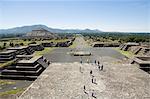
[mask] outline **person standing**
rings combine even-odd
[[[95,66],[96,64],[96,59],[95,61]]]
[[[80,63],[82,64],[82,56],[80,59]]]
[[[98,65],[99,67],[100,63],[98,60]]]
[[[103,65],[102,63],[101,70],[103,70]]]
[[[92,69],[90,72],[90,75],[92,75]]]
[[[101,70],[100,64],[98,67],[99,71]]]

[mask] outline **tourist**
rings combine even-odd
[[[94,83],[94,78],[93,80],[94,77],[92,75],[92,83]]]
[[[100,63],[98,60],[98,67]]]
[[[84,86],[84,93],[87,94],[88,94],[86,91],[85,84]]]
[[[95,63],[96,65],[96,61],[95,59]]]
[[[89,59],[87,59],[87,63],[89,63]]]
[[[90,72],[90,75],[92,75],[92,69]]]
[[[79,70],[82,74],[83,73],[81,69],[81,66]]]
[[[82,64],[82,56],[80,59],[80,63]]]
[[[101,66],[99,64],[98,66],[99,72],[101,70]]]
[[[85,85],[84,86],[84,90],[86,90]]]
[[[103,70],[103,63],[101,66],[101,70]]]
[[[92,93],[92,97],[95,98],[97,97],[94,95],[94,90],[92,90],[93,92]]]

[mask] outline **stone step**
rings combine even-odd
[[[8,61],[0,60],[0,63],[4,63]]]
[[[0,57],[0,60],[10,60],[16,58],[13,56],[9,57]]]
[[[9,66],[4,69],[12,70],[23,71],[36,71],[42,66],[39,64],[36,65],[32,67],[30,66]]]
[[[27,54],[30,55],[34,53],[34,50],[30,48],[29,48],[27,49],[26,50]]]
[[[50,65],[46,62],[48,61],[46,60],[43,61],[43,59],[39,59],[37,62],[40,64],[45,68],[46,68]]]
[[[134,54],[138,54],[138,52],[143,48],[139,48],[135,50],[134,53]]]
[[[37,63],[38,62],[34,63],[16,63],[16,66],[27,66],[34,67]]]
[[[29,76],[15,75],[0,75],[0,79],[6,79],[19,80],[26,80],[35,81],[33,80],[37,79],[38,76]]]
[[[24,51],[22,51],[17,54],[21,55],[25,55],[28,54]]]
[[[1,75],[20,75],[31,76],[29,75],[33,76],[37,76],[41,74],[44,69],[42,68],[44,67],[40,67],[37,71],[24,71],[10,70],[3,70],[1,73]]]
[[[0,58],[7,57],[15,56],[15,54],[7,54],[3,55],[0,55]]]
[[[17,66],[16,70],[21,71],[36,71],[40,68],[41,68],[40,64],[38,64],[33,67],[25,67],[19,68],[21,67],[18,68]]]

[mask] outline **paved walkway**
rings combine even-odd
[[[113,58],[108,57],[105,57],[101,58],[101,63],[102,61],[104,65],[104,69],[103,71],[99,71],[98,67],[94,64],[90,64],[86,63],[82,64],[78,63],[52,63],[38,78],[20,97],[20,99],[149,99],[150,97],[150,75],[143,71],[139,69],[134,65],[126,64],[122,64],[122,62]],[[92,77],[90,74],[91,69],[92,71],[93,79],[94,83],[92,83]],[[85,90],[84,88],[85,85]]]

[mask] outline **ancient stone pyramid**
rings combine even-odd
[[[45,29],[41,28],[38,29],[32,30],[32,32],[27,33],[26,37],[27,36],[28,37],[32,37],[45,38],[57,38],[59,36],[57,35],[56,34],[49,31]]]

